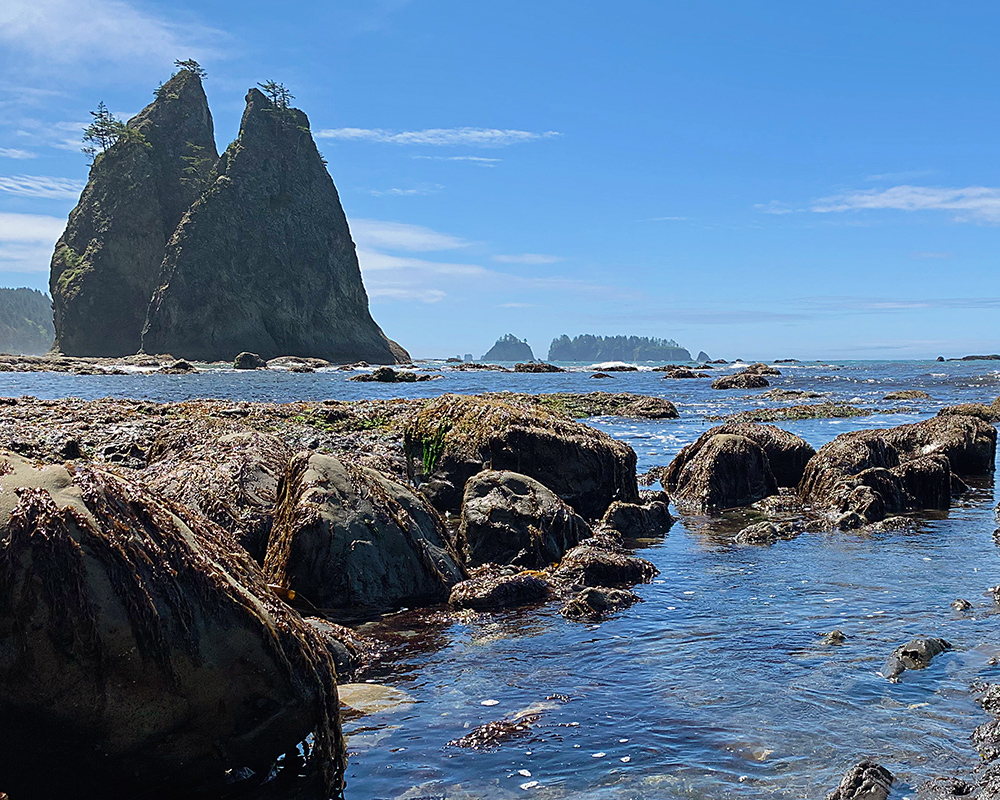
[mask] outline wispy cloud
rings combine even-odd
[[[19,120],[15,135],[29,145],[37,147],[50,147],[62,150],[81,152],[83,132],[88,123],[84,121],[68,121],[48,122],[41,120],[27,117]],[[115,115],[126,120],[129,117],[119,114]]]
[[[12,148],[0,148],[0,157],[21,160],[36,158],[36,154],[30,151]]]
[[[944,251],[917,251],[910,253],[910,257],[917,260],[944,260],[954,258],[955,254],[956,253]]]
[[[647,221],[687,221],[691,218],[684,216],[663,216],[661,217],[656,217],[648,219]]]
[[[956,220],[995,224],[1000,222],[1000,189],[980,186],[956,188],[901,185],[883,190],[865,190],[849,192],[820,199],[812,205],[811,210],[818,213],[837,213],[867,210],[933,211],[952,211]]]
[[[170,64],[177,57],[195,57],[200,59],[217,54],[217,45],[225,39],[225,35],[190,18],[176,15],[156,15],[126,0],[5,0],[0,5],[0,41],[6,50],[34,57],[33,66],[62,66],[73,64],[85,68],[104,62]]]
[[[352,233],[359,247],[371,250],[384,250],[414,252],[436,252],[452,250],[468,246],[469,242],[459,238],[417,225],[368,219],[353,219],[350,223]]]
[[[802,299],[798,301],[815,311],[841,314],[848,313],[878,313],[935,310],[991,310],[1000,308],[1000,297],[983,296],[977,297],[960,297],[912,298],[898,297],[879,298],[848,296],[821,296]]]
[[[479,166],[490,167],[494,167],[499,163],[503,160],[499,158],[472,156],[446,156],[424,155],[415,155],[411,158],[419,160],[430,160],[460,162],[468,162]]]
[[[23,196],[56,199],[77,199],[85,186],[84,182],[72,179],[46,176],[18,175],[19,176],[0,177],[0,192]]]
[[[386,129],[346,128],[319,130],[316,137],[345,141],[367,141],[400,145],[463,146],[484,147],[488,148],[501,147],[560,136],[559,132],[551,131],[537,132],[509,129],[495,129],[468,127],[445,129],[428,129],[412,131],[394,131]]]
[[[438,192],[444,188],[442,184],[434,184],[434,185],[403,189],[404,188],[392,188],[385,190],[378,190],[376,189],[368,190],[368,193],[376,197],[389,196],[401,197],[418,196],[426,196]]]
[[[521,302],[511,302],[507,303],[502,303],[497,307],[504,308],[529,308],[534,307],[534,304]]]
[[[497,255],[493,256],[493,260],[500,263],[531,265],[541,265],[558,263],[563,260],[562,257],[551,255],[528,253],[523,254],[507,255]]]
[[[794,213],[801,210],[790,206],[786,203],[777,200],[773,200],[767,203],[754,204],[753,208],[764,213],[776,215],[784,215]]]
[[[0,270],[25,273],[32,272],[47,272],[55,243],[66,226],[66,220],[57,217],[17,213],[0,213]]]

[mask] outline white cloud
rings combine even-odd
[[[387,250],[415,252],[433,252],[457,249],[467,246],[468,241],[418,225],[367,219],[355,219],[350,222],[352,234],[359,247],[371,250]]]
[[[157,16],[123,0],[5,0],[0,5],[0,42],[6,50],[23,53],[35,58],[40,65],[92,64],[101,62],[170,64],[176,58],[202,58],[215,54],[214,46],[224,35],[189,18]]]
[[[439,191],[444,188],[442,184],[433,184],[435,185],[415,188],[404,189],[400,188],[392,188],[385,190],[369,190],[368,193],[376,197],[389,196],[405,197],[410,196],[425,196]]]
[[[36,158],[36,154],[30,151],[12,148],[0,148],[0,157],[20,160]]]
[[[1000,188],[976,186],[961,188],[931,187],[902,185],[883,190],[860,190],[820,199],[810,209],[818,213],[835,213],[865,210],[885,210],[918,211],[936,210],[953,212],[956,220],[996,224],[1000,223]]]
[[[524,254],[508,255],[497,255],[493,256],[493,260],[500,263],[534,265],[541,265],[558,263],[564,259],[558,256],[529,253]]]
[[[427,129],[415,131],[393,131],[384,129],[345,128],[320,130],[315,135],[320,138],[334,139],[344,141],[370,141],[382,143],[409,145],[499,147],[559,136],[559,131],[536,132],[508,129],[490,129],[469,127],[446,129]]]
[[[755,204],[753,208],[764,213],[776,215],[782,215],[795,213],[795,209],[779,201],[773,200],[765,204]]]
[[[47,272],[55,243],[64,230],[66,223],[65,219],[50,216],[0,212],[0,270],[15,272]]]
[[[495,158],[474,156],[445,156],[423,155],[415,155],[411,158],[419,160],[430,160],[460,162],[469,162],[477,165],[492,168],[503,160],[499,158]]]
[[[85,185],[83,181],[64,178],[45,176],[20,175],[0,177],[0,192],[23,196],[56,199],[78,199]]]

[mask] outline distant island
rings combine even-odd
[[[494,361],[525,362],[534,360],[534,355],[527,341],[518,339],[514,334],[509,333],[500,337],[490,350],[483,356],[482,361]]]
[[[692,361],[690,353],[673,340],[632,336],[611,336],[605,337],[588,334],[579,335],[571,339],[565,334],[551,341],[547,361],[624,361],[628,362],[649,361]]]
[[[52,303],[48,295],[36,290],[27,288],[0,288],[0,351],[13,354],[38,355],[46,353],[51,349],[55,335],[52,317]]]

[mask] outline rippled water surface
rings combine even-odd
[[[681,518],[662,540],[644,543],[640,553],[661,570],[655,582],[635,589],[644,602],[600,624],[569,623],[558,614],[558,604],[494,615],[473,615],[443,623],[405,612],[386,622],[413,642],[377,680],[403,690],[415,702],[344,724],[350,738],[347,800],[382,798],[615,798],[819,797],[834,787],[846,769],[865,755],[874,756],[898,777],[893,797],[906,797],[914,785],[937,774],[969,772],[979,760],[967,736],[985,717],[969,696],[973,681],[1000,679],[990,659],[1000,652],[1000,616],[986,591],[1000,582],[992,483],[977,488],[948,512],[922,516],[915,532],[806,534],[765,548],[733,545],[738,519]],[[276,401],[431,396],[445,392],[633,391],[671,398],[681,411],[681,419],[650,422],[605,418],[590,421],[636,449],[640,471],[665,463],[711,424],[704,418],[771,404],[757,392],[713,392],[707,380],[663,380],[658,372],[625,373],[598,382],[586,371],[547,375],[445,372],[441,380],[409,385],[353,384],[342,371],[305,374],[217,371],[194,376],[73,376],[38,374],[0,374],[0,394],[47,397],[141,397],[158,401],[213,397]],[[954,402],[992,401],[1000,391],[996,363],[853,362],[836,365],[784,365],[771,386],[815,390],[877,410],[912,408],[907,413],[781,424],[818,447],[843,431],[917,421]],[[446,745],[477,725],[528,710],[540,715],[531,735],[484,754]],[[955,646],[924,671],[907,673],[893,685],[876,674],[893,648],[916,635],[941,636]],[[886,391],[923,388],[933,401],[884,402]],[[821,636],[837,627],[848,636],[843,646],[824,645]],[[961,597],[973,602],[972,612],[953,612],[949,603]]]

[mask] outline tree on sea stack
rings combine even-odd
[[[288,109],[290,101],[295,98],[283,84],[271,81],[257,84],[274,105],[282,109]]]
[[[202,80],[207,79],[207,72],[198,62],[192,59],[188,59],[184,60],[175,60],[174,65],[180,69],[189,71]]]
[[[91,157],[91,166],[97,156],[103,153],[123,139],[134,141],[149,146],[142,134],[136,130],[129,128],[124,122],[113,115],[102,100],[98,105],[97,111],[90,111],[93,121],[84,128],[83,137],[84,146],[80,150]]]

